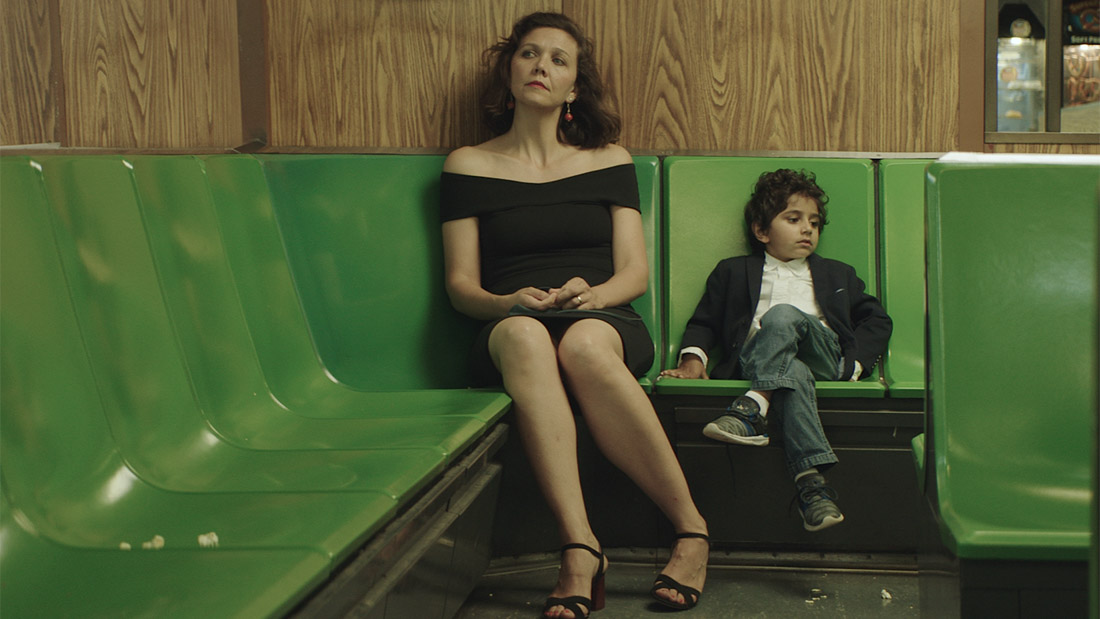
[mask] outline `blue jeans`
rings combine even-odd
[[[751,381],[753,391],[772,391],[769,410],[780,415],[769,414],[769,424],[777,423],[782,428],[788,472],[793,477],[798,473],[812,467],[822,470],[829,468],[838,461],[825,436],[818,413],[814,380],[837,380],[843,367],[837,335],[818,320],[791,305],[784,304],[773,307],[761,318],[761,328],[744,346],[740,358],[745,379]]]

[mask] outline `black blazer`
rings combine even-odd
[[[764,263],[764,254],[757,254],[728,258],[720,261],[708,277],[704,294],[686,327],[680,349],[695,346],[711,354],[721,348],[711,378],[732,379],[742,378],[739,357],[759,301]],[[892,322],[877,298],[865,293],[865,284],[856,274],[854,268],[845,263],[811,254],[807,259],[813,281],[814,295],[829,325],[837,334],[845,363],[843,377],[850,377],[854,370],[854,361],[858,360],[863,368],[860,378],[869,376],[877,360],[884,354],[892,329]]]

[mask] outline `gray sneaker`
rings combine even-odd
[[[826,484],[825,479],[821,474],[810,474],[799,479],[797,483],[798,493],[794,500],[798,502],[799,509],[804,523],[804,528],[808,531],[818,531],[842,522],[844,517],[835,503],[838,497],[837,492]]]
[[[706,425],[703,431],[704,436],[716,440],[729,443],[754,446],[765,446],[769,444],[770,439],[767,433],[766,418],[760,415],[759,405],[752,399],[746,396],[738,396],[726,411],[730,414],[722,416]]]

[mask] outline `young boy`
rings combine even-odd
[[[826,483],[822,473],[838,461],[823,432],[816,405],[815,380],[858,380],[869,375],[877,359],[884,353],[893,326],[878,300],[864,292],[865,286],[850,265],[814,254],[826,219],[827,197],[811,173],[783,169],[761,175],[744,213],[754,254],[721,260],[707,279],[705,292],[685,330],[678,368],[662,371],[662,376],[706,379],[707,353],[717,345],[723,352],[710,376],[721,379],[742,378],[751,381],[751,390],[734,400],[724,415],[705,426],[704,436],[728,443],[758,446],[768,445],[768,419],[782,423],[788,471],[794,479],[805,529],[815,532],[843,521],[843,516],[836,504],[837,494]]]

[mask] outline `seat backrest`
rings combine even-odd
[[[0,459],[7,499],[39,528],[45,529],[58,518],[46,515],[54,511],[71,512],[75,506],[96,502],[116,471],[125,466],[115,450],[78,329],[55,242],[39,166],[25,157],[0,157],[0,275],[5,289],[0,302]],[[42,530],[43,535],[57,534],[64,542],[64,531]]]
[[[295,286],[321,361],[336,380],[361,389],[408,389],[464,386],[469,348],[477,325],[453,310],[445,293],[438,193],[443,156],[415,156],[273,155],[259,157],[271,195],[271,203]]]
[[[148,244],[154,262],[164,299],[172,318],[173,329],[198,399],[210,415],[223,408],[247,408],[251,403],[270,402],[267,382],[259,368],[229,265],[202,160],[191,156],[132,156],[127,159],[133,171],[134,184],[147,240],[134,238],[128,240]]]
[[[924,179],[929,160],[881,160],[879,167],[882,288],[880,298],[887,312],[893,320],[893,329],[883,364],[883,372],[891,397],[923,398],[925,378],[925,342]]]
[[[935,476],[936,505],[954,551],[963,558],[1085,559],[1089,541],[1091,455],[1097,381],[1097,227],[1099,166],[994,162],[934,163],[929,167],[927,181],[929,359],[928,410]]]
[[[129,163],[121,156],[53,156],[40,159],[58,247],[73,306],[85,342],[89,362],[117,445],[121,447],[136,470],[156,471],[171,477],[177,476],[165,462],[187,462],[193,442],[202,442],[209,431],[195,413],[195,403],[164,306],[138,206]]]
[[[665,276],[667,312],[666,325],[667,338],[664,367],[675,367],[683,330],[702,295],[707,277],[721,259],[751,252],[744,224],[744,208],[761,174],[783,168],[811,171],[816,174],[818,184],[828,195],[828,223],[821,237],[817,253],[850,264],[864,281],[870,294],[875,294],[877,285],[875,247],[873,166],[870,160],[845,159],[727,157],[667,157],[664,162],[665,211],[664,216]]]

